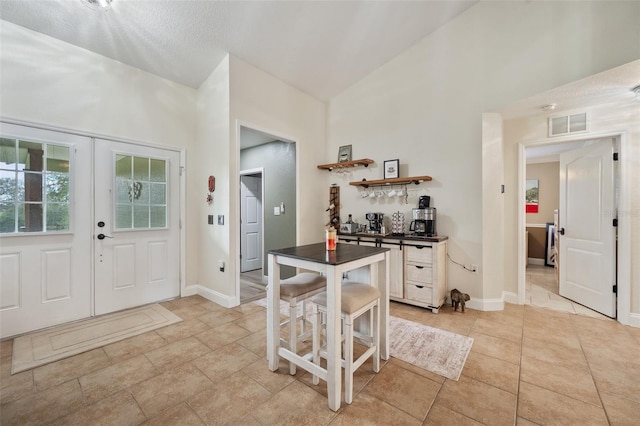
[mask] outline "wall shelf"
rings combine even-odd
[[[370,159],[363,159],[355,160],[343,162],[318,165],[317,168],[320,169],[332,171],[334,169],[346,168],[359,166],[364,164],[364,167],[368,167],[368,165],[374,163],[374,161]]]
[[[396,185],[408,184],[412,183],[416,185],[426,181],[431,181],[433,177],[427,176],[417,176],[413,177],[404,177],[387,179],[373,180],[364,180],[360,181],[350,182],[348,185],[366,187],[373,186]]]

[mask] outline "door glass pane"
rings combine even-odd
[[[167,226],[167,210],[166,160],[134,156],[116,155],[116,229],[145,229],[163,227]]]
[[[69,148],[62,146],[48,145],[47,148],[46,166],[46,170],[52,172],[56,172],[69,173]]]
[[[62,202],[69,203],[69,175],[66,173],[48,173],[46,176],[46,186],[47,202]]]
[[[16,142],[14,139],[0,138],[0,169],[10,170],[14,170],[16,167]]]
[[[116,229],[132,229],[132,205],[118,205],[116,208]]]
[[[19,232],[43,232],[43,205],[40,203],[25,203],[23,206],[24,210],[23,225]]]
[[[15,172],[11,171],[0,170],[0,202],[11,202],[15,201],[16,191],[16,181]]]
[[[0,202],[0,233],[14,233],[16,225],[15,220],[15,203],[8,203]]]
[[[54,204],[48,204],[47,207],[47,219],[46,219],[48,231],[65,231],[69,230],[69,205],[65,203],[58,203]]]

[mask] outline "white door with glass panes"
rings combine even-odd
[[[6,337],[67,322],[89,317],[91,313],[91,253],[92,249],[91,186],[91,138],[3,123],[0,124],[0,337]]]
[[[179,296],[180,289],[179,276],[180,264],[179,193],[180,152],[97,139],[95,145],[95,221],[93,230],[95,237],[95,313],[98,315]]]

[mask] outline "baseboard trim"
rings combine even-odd
[[[195,285],[185,288],[185,293],[189,292],[189,295],[193,295],[197,294],[211,301],[224,307],[229,308],[236,306],[234,297],[228,296],[220,293],[216,291],[200,285]],[[195,291],[191,290],[194,289]]]
[[[519,304],[518,301],[518,294],[516,293],[504,291],[503,294],[503,298],[504,302],[514,304]]]
[[[466,302],[466,306],[472,309],[483,311],[500,311],[504,310],[504,300],[500,298],[494,299],[471,299],[470,301]]]
[[[630,313],[629,316],[629,321],[626,325],[638,328],[640,328],[640,314],[636,313]]]
[[[545,266],[545,259],[533,258],[528,258],[528,263],[532,265]]]

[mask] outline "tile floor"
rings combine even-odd
[[[448,305],[435,314],[417,307],[391,303],[392,315],[473,337],[475,341],[459,381],[445,379],[392,358],[374,375],[368,362],[356,372],[354,402],[336,413],[328,410],[325,385],[313,386],[307,372],[290,377],[285,361],[277,373],[269,372],[265,358],[265,309],[252,303],[228,310],[197,296],[162,303],[185,318],[183,322],[12,376],[10,372],[12,340],[0,343],[1,394],[0,421],[2,425],[52,424],[57,425],[191,425],[214,424],[247,425],[357,425],[410,425],[433,424],[462,425],[564,424],[571,425],[637,425],[640,414],[640,329],[627,327],[613,321],[530,306],[507,305],[501,312],[453,312]]]

